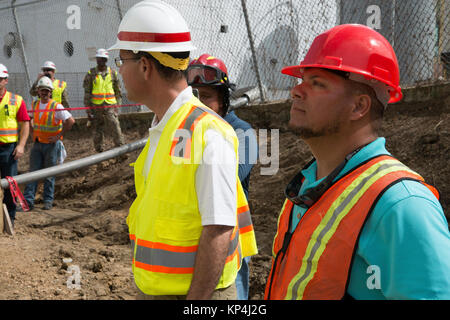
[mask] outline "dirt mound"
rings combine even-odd
[[[135,196],[132,166],[128,164],[134,162],[138,155],[138,151],[130,153],[128,161],[110,161],[56,177],[55,206],[50,212],[41,210],[40,198],[42,185],[39,190],[35,210],[25,213],[17,213],[15,237],[0,235],[0,255],[3,259],[0,268],[0,299],[135,299],[135,290],[131,269],[131,255],[125,221],[129,207]],[[250,299],[262,299],[271,261],[271,250],[278,214],[284,200],[283,189],[291,177],[312,157],[307,146],[288,130],[286,125],[289,117],[289,102],[246,108],[237,111],[240,116],[251,123],[255,129],[279,129],[279,169],[275,175],[261,175],[261,170],[268,165],[256,164],[253,169],[250,186],[249,199],[260,254],[251,259]],[[450,98],[422,103],[396,105],[388,110],[382,133],[387,139],[387,146],[391,153],[420,174],[441,191],[443,209],[448,213],[450,169],[448,165],[450,154]],[[69,162],[93,154],[91,133],[81,119],[64,140]],[[121,123],[127,141],[135,141],[145,136],[151,119],[148,113],[144,115],[121,117]],[[28,171],[28,153],[31,147],[29,143],[26,156],[19,161],[19,169],[23,172]],[[80,277],[80,288],[75,288],[77,273]],[[113,148],[112,142],[107,139],[107,148]],[[269,142],[274,137],[269,134]]]

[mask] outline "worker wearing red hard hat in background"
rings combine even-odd
[[[0,162],[1,178],[8,176],[16,176],[18,172],[17,167],[17,162],[19,158],[23,156],[26,143],[29,133],[30,119],[27,112],[25,103],[22,97],[6,90],[9,75],[6,66],[0,63]],[[12,223],[14,225],[16,210],[16,206],[9,190],[5,190],[3,202],[5,203]]]
[[[207,54],[203,54],[191,61],[187,70],[187,80],[189,85],[198,90],[200,100],[222,117],[231,125],[236,132],[239,142],[239,164],[238,175],[246,196],[248,200],[248,193],[250,177],[250,173],[257,157],[258,149],[256,135],[254,131],[248,123],[237,117],[234,111],[229,111],[231,90],[234,89],[234,85],[230,83],[226,66],[222,60]],[[236,279],[237,294],[238,300],[247,300],[249,288],[249,265],[250,257],[243,258],[243,260]],[[241,233],[245,238],[246,230],[245,225],[240,228]],[[244,224],[248,224],[249,221],[245,221],[241,219],[240,221]]]
[[[111,133],[114,144],[117,148],[125,143],[119,120],[117,108],[113,106],[122,104],[122,97],[118,75],[117,71],[107,66],[109,55],[107,49],[99,48],[96,53],[96,58],[97,66],[90,69],[83,80],[83,86],[85,91],[84,100],[85,107],[96,107],[92,109],[87,109],[87,113],[89,121],[88,123],[93,126],[93,141],[94,147],[97,152],[104,152],[104,135]],[[121,159],[126,159],[128,155],[122,155]],[[106,108],[101,108],[103,106]]]
[[[399,66],[394,52],[388,41],[376,31],[365,26],[348,24],[334,27],[316,37],[304,59],[299,65],[283,68],[282,73],[301,78],[302,82],[291,90],[292,104],[289,126],[310,148],[314,158],[288,185],[285,192],[287,198],[279,216],[277,233],[274,240],[272,268],[267,283],[265,299],[450,299],[450,235],[447,222],[438,199],[438,191],[424,182],[422,177],[391,156],[385,147],[385,139],[378,135],[385,107],[400,100],[402,96],[399,84]]]
[[[30,90],[30,95],[34,97],[38,97],[38,93],[37,84],[40,79],[45,76],[51,79],[54,88],[52,92],[52,96],[51,98],[57,102],[62,104],[65,108],[69,108],[67,85],[66,82],[55,78],[56,69],[56,65],[51,61],[45,61],[41,68],[42,72],[38,74],[38,76],[36,80],[33,84]]]
[[[126,13],[120,24],[116,44],[108,50],[121,50],[116,61],[130,100],[146,105],[155,114],[149,133],[149,140],[134,165],[137,196],[132,205],[127,220],[133,251],[132,268],[136,285],[139,289],[139,299],[236,299],[235,279],[243,257],[257,253],[253,230],[247,237],[240,237],[238,217],[249,218],[248,204],[237,175],[237,138],[232,127],[195,97],[187,83],[185,73],[189,63],[189,52],[195,49],[191,41],[189,28],[180,13],[173,7],[161,1],[140,1]]]

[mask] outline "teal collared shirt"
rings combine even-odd
[[[430,190],[418,182],[405,180],[390,187],[381,197],[374,208],[361,233],[351,271],[347,293],[356,299],[450,299],[450,234],[447,221],[440,204]],[[336,179],[340,178],[350,170],[365,161],[378,155],[389,154],[385,147],[385,138],[378,138],[355,154],[348,162]],[[315,162],[301,172],[305,178],[299,194],[303,194],[309,189],[318,185],[324,179],[316,180],[317,166]],[[298,206],[294,206],[292,218],[292,231],[296,226],[306,210]]]

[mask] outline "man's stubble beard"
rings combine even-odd
[[[288,127],[290,131],[297,135],[301,138],[304,139],[317,138],[332,135],[339,132],[340,130],[341,125],[341,121],[338,120],[333,122],[322,128],[318,129],[313,129],[308,127],[300,126],[296,126],[289,123]]]

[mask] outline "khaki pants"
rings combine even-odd
[[[226,288],[214,290],[211,300],[237,300],[237,293],[235,283]],[[136,299],[139,300],[186,300],[186,295],[160,295],[162,296],[147,295],[145,294],[137,288],[138,292]]]

